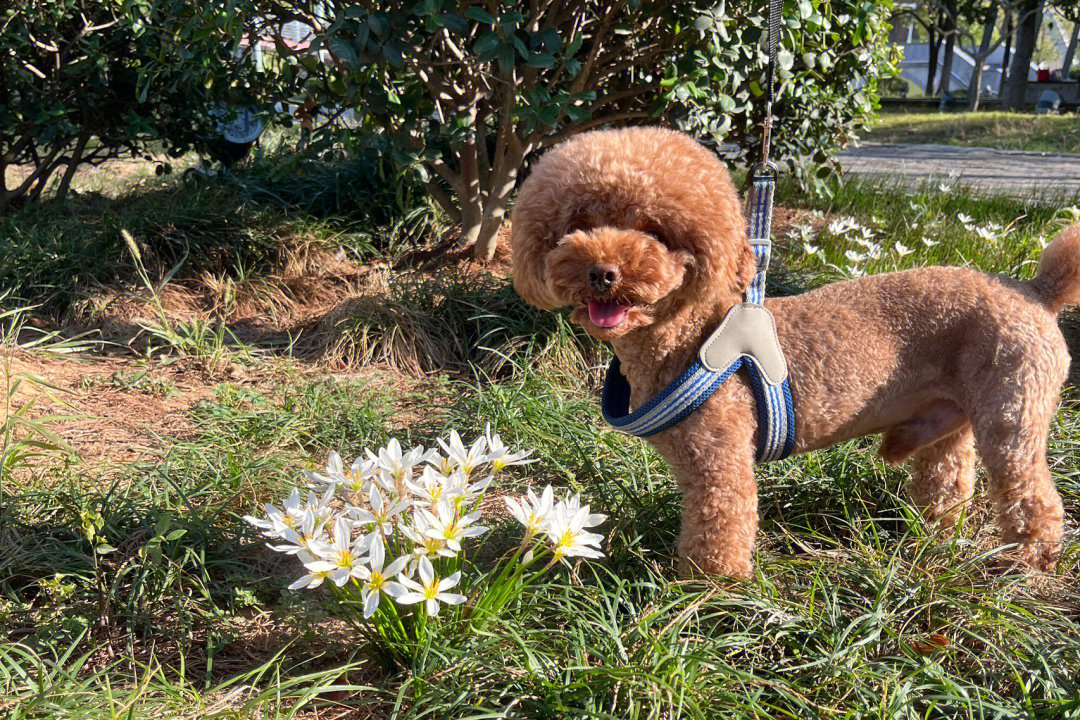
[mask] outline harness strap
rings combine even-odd
[[[754,389],[759,420],[757,457],[758,463],[781,459],[790,455],[794,447],[795,431],[794,407],[788,378],[778,385],[769,384],[760,377],[760,372],[754,363],[749,363],[748,368]],[[766,276],[771,252],[771,226],[776,177],[775,169],[764,167],[753,178],[749,193],[750,216],[748,226],[748,236],[757,264],[757,270],[745,294],[745,301],[761,305],[765,297]]]
[[[774,194],[776,177],[774,173],[759,173],[754,177],[749,190],[749,200],[750,214],[748,226],[748,237],[757,265],[757,270],[745,294],[745,300],[759,305],[763,302],[765,295],[766,276],[771,253],[771,226]]]
[[[789,379],[773,384],[766,379],[757,359],[751,354],[742,354],[723,370],[706,368],[699,358],[680,376],[634,412],[629,412],[630,386],[621,372],[618,357],[613,358],[606,375],[601,400],[602,413],[606,421],[619,430],[641,437],[647,437],[670,428],[703,404],[715,390],[741,367],[746,366],[758,411],[758,437],[756,460],[762,462],[783,459],[793,452],[795,437],[795,414]],[[749,212],[748,235],[757,267],[745,294],[745,302],[762,306],[765,297],[766,279],[771,250],[771,227],[777,170],[775,165],[769,161],[774,83],[773,76],[776,59],[782,0],[770,0],[766,109],[761,165],[753,172],[749,193]]]

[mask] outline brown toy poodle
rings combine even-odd
[[[1071,359],[1055,318],[1063,306],[1080,303],[1080,224],[1063,231],[1044,253],[1037,277],[1026,283],[963,268],[929,267],[835,283],[801,295],[767,299],[788,364],[796,415],[796,453],[817,449],[852,438],[882,433],[880,455],[892,463],[913,459],[911,495],[928,519],[951,522],[972,496],[976,448],[987,473],[988,490],[1004,542],[1017,543],[1016,558],[1036,569],[1051,570],[1061,551],[1064,509],[1046,464],[1047,436]],[[691,365],[702,343],[743,295],[756,269],[740,201],[725,167],[712,153],[684,134],[653,127],[583,133],[549,151],[536,165],[522,189],[512,216],[513,276],[516,289],[529,303],[548,310],[573,305],[572,319],[597,338],[611,342],[629,384],[634,408],[648,400]],[[754,466],[757,426],[755,401],[745,373],[738,373],[681,422],[648,439],[673,467],[684,497],[679,549],[687,568],[742,578],[750,575],[758,516]]]

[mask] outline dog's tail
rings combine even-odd
[[[1031,288],[1052,313],[1059,313],[1063,307],[1080,304],[1080,222],[1063,230],[1045,250],[1041,258],[1038,275],[1031,281]]]

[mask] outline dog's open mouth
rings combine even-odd
[[[587,308],[590,321],[599,328],[615,328],[624,321],[631,306],[629,303],[610,301],[589,300]]]

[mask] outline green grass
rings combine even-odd
[[[364,259],[395,252],[406,241],[440,232],[444,222],[431,203],[406,182],[396,182],[386,162],[368,153],[350,160],[322,161],[284,151],[257,156],[242,168],[213,177],[174,175],[133,184],[121,182],[108,194],[87,193],[63,202],[45,201],[0,218],[0,243],[4,248],[4,262],[0,264],[0,287],[5,288],[4,309],[34,303],[59,314],[99,285],[137,282],[136,267],[121,232],[127,230],[139,245],[143,260],[156,279],[173,270],[180,279],[209,273],[237,280],[269,273],[309,246]]]
[[[1071,523],[1064,559],[1054,576],[1037,582],[993,570],[994,538],[979,504],[955,532],[924,525],[904,492],[907,473],[876,460],[874,439],[862,439],[759,469],[761,523],[755,576],[746,582],[680,580],[674,569],[680,498],[664,462],[644,443],[608,430],[598,416],[596,379],[607,353],[555,314],[537,313],[516,300],[506,280],[449,274],[392,276],[389,301],[343,312],[337,338],[353,347],[357,364],[385,361],[353,380],[303,373],[261,356],[255,363],[275,376],[273,388],[225,382],[188,413],[195,431],[180,438],[160,438],[152,455],[120,468],[89,467],[54,449],[32,470],[2,477],[0,506],[0,715],[16,718],[276,718],[321,716],[423,718],[675,718],[1080,718],[1080,473],[1080,408],[1071,389],[1054,427],[1049,459]],[[610,518],[603,526],[607,559],[547,577],[481,633],[417,648],[411,666],[389,675],[366,657],[325,593],[289,593],[294,564],[267,551],[240,517],[282,494],[333,448],[350,458],[392,436],[427,444],[453,426],[472,436],[488,421],[512,446],[533,448],[540,462],[514,472],[502,491],[552,483],[575,491]],[[874,233],[880,255],[856,263],[866,273],[945,262],[1030,278],[1042,244],[1068,217],[1061,210],[1029,202],[928,189],[912,193],[867,183],[842,185],[829,200],[814,200],[782,187],[781,199],[818,225],[811,212],[850,217]],[[795,292],[851,275],[847,251],[865,251],[847,232],[805,230],[816,252],[807,254],[800,236],[778,242],[771,292]],[[132,372],[93,380],[143,394],[168,391]],[[975,234],[992,223],[1002,226],[992,240]],[[492,517],[496,537],[506,534],[508,521]],[[405,325],[404,347],[385,339]],[[68,291],[58,276],[50,293]]]
[[[883,112],[879,124],[865,137],[868,141],[886,143],[922,143],[987,147],[1008,150],[1063,153],[1080,153],[1080,116],[1074,113],[1048,115],[1008,112],[945,112]]]

